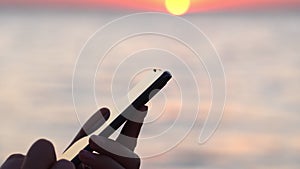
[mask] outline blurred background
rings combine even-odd
[[[30,145],[37,139],[43,137],[53,141],[59,153],[63,150],[80,127],[72,102],[72,75],[78,53],[89,37],[100,27],[112,20],[131,13],[153,11],[179,15],[199,27],[210,39],[219,53],[224,66],[227,82],[227,99],[223,119],[216,133],[207,143],[200,145],[196,142],[199,136],[199,126],[203,123],[203,119],[199,118],[195,126],[184,141],[168,152],[152,158],[144,159],[141,167],[145,169],[156,168],[172,169],[181,168],[204,168],[208,169],[223,168],[259,168],[298,169],[300,165],[300,108],[299,104],[300,96],[300,55],[300,1],[296,0],[183,0],[179,2],[168,0],[142,0],[138,1],[128,0],[119,1],[115,0],[44,0],[30,0],[26,1],[16,0],[0,0],[0,6],[0,123],[0,163],[2,164],[9,154],[18,152],[25,153]],[[150,151],[151,147],[144,148],[138,144],[139,150]],[[175,126],[179,131],[181,126]],[[189,120],[189,113],[185,114]],[[159,142],[155,146],[161,146]]]

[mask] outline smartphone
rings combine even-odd
[[[140,82],[131,89],[126,97],[120,102],[116,108],[111,108],[111,111],[121,112],[120,114],[116,113],[111,113],[110,119],[103,124],[95,133],[98,133],[98,135],[106,137],[110,137],[122,124],[128,120],[127,117],[130,112],[129,109],[132,109],[132,107],[137,108],[145,104],[161,90],[173,76],[168,71],[164,71],[160,69],[152,69],[151,71],[147,72]],[[69,160],[73,162],[75,166],[79,166],[80,162],[78,155],[79,151],[83,149],[90,151],[92,151],[88,145],[88,137],[84,137],[75,143],[68,149],[64,152],[61,158]],[[135,116],[132,113],[131,116]],[[132,112],[135,113],[137,112]]]

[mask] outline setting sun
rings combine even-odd
[[[190,0],[165,0],[165,5],[168,11],[173,14],[176,15],[184,15],[182,14],[186,13],[190,6]]]

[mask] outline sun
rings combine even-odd
[[[187,12],[190,6],[190,0],[165,0],[165,4],[166,8],[171,14],[178,15],[182,15]]]

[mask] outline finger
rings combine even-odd
[[[82,129],[85,134],[88,135],[92,133],[97,130],[100,126],[102,126],[109,117],[110,116],[110,112],[108,108],[102,108],[99,110],[90,117],[83,126]]]
[[[82,163],[94,169],[101,169],[99,168],[108,169],[110,168],[115,169],[125,169],[124,167],[113,159],[107,156],[103,155],[97,155],[85,150],[83,150],[79,153],[79,157]]]
[[[139,112],[136,112],[144,115],[137,121],[127,120],[125,124],[122,129],[120,134],[116,140],[120,143],[128,148],[133,151],[135,148],[137,144],[137,139],[139,135],[141,128],[143,124],[143,121],[147,113],[148,107],[144,105],[139,108],[138,109]]]
[[[14,155],[10,155],[5,162],[4,162],[0,168],[3,169],[20,169],[22,164],[25,157],[24,155],[20,154],[12,154]]]
[[[58,161],[53,165],[51,169],[75,169],[75,167],[73,163],[69,161],[65,160],[60,160]]]
[[[92,133],[102,126],[109,117],[110,116],[110,112],[109,109],[105,108],[102,108],[99,110],[90,117],[83,126],[72,141],[69,145],[65,150],[65,151],[72,145],[77,141],[83,137],[88,135]]]
[[[41,140],[36,141],[30,148],[23,162],[23,164],[22,169],[49,169],[56,161],[56,157],[54,148],[51,142],[48,141],[44,139],[39,139]]]
[[[131,169],[138,168],[140,165],[140,160],[138,156],[133,152],[129,149],[118,142],[115,141],[101,136],[92,135],[89,140],[89,145],[91,149],[97,152],[102,155],[106,155],[106,156],[110,157],[126,168],[133,168]]]

